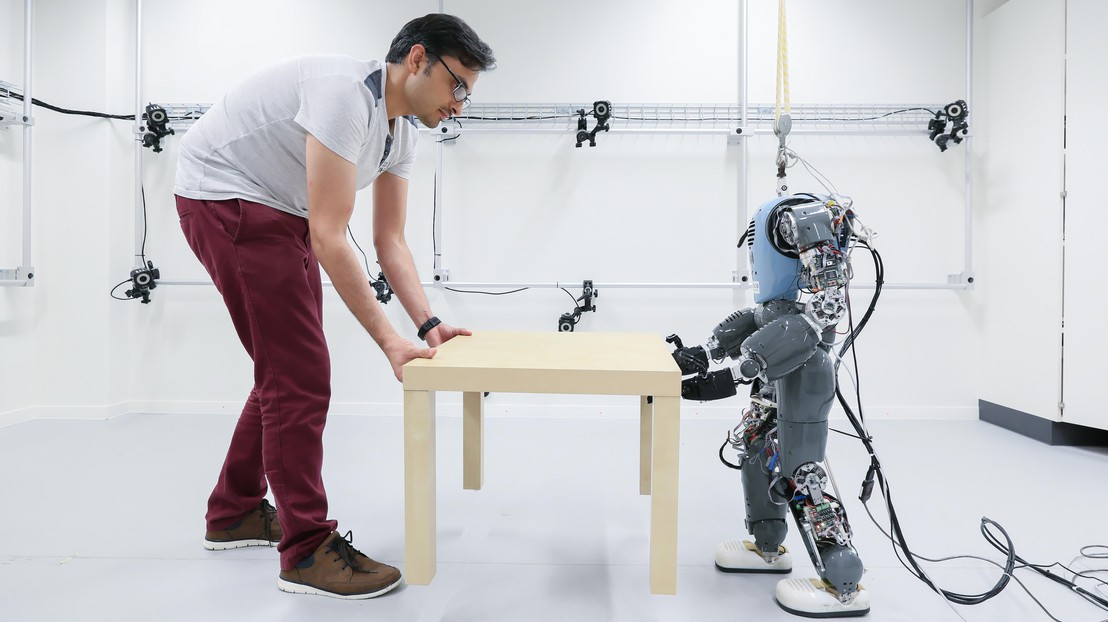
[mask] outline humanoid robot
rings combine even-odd
[[[739,451],[746,510],[746,528],[755,541],[723,541],[715,551],[716,567],[725,572],[789,573],[793,567],[790,553],[782,546],[787,530],[785,515],[791,514],[820,579],[784,579],[777,584],[775,597],[782,609],[805,617],[841,617],[866,615],[870,606],[869,594],[859,583],[865,569],[851,542],[852,532],[841,501],[828,491],[829,477],[823,464],[828,432],[828,416],[836,390],[835,328],[847,312],[846,287],[851,277],[849,249],[852,238],[866,240],[871,232],[857,224],[848,198],[801,194],[780,196],[761,205],[744,237],[752,260],[755,307],[734,312],[717,325],[706,344],[686,348],[676,334],[669,338],[683,375],[682,394],[684,399],[706,401],[735,396],[738,384],[751,384],[751,403],[729,441]],[[735,362],[732,366],[709,372],[711,362],[721,363],[728,358]]]

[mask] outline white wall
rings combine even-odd
[[[0,288],[0,413],[22,411],[27,417],[27,409],[32,403],[33,371],[30,363],[33,356],[34,292],[24,288]],[[0,130],[0,268],[10,269],[22,264],[23,201],[22,192],[23,131],[18,125]],[[23,1],[6,0],[0,3],[0,79],[21,87],[24,80],[24,18]]]
[[[981,139],[977,144],[979,159],[976,241],[979,261],[978,298],[982,344],[979,394],[982,399],[1037,416],[1057,421],[1061,371],[1062,265],[1062,143],[1064,88],[1063,62],[1065,27],[1064,3],[1029,0],[1011,0],[979,19],[978,40],[981,57],[978,87],[981,114],[976,117]]]
[[[726,281],[735,267],[736,232],[747,218],[734,210],[741,191],[753,207],[773,195],[772,139],[751,138],[751,187],[739,189],[738,150],[717,138],[601,135],[597,149],[574,149],[572,136],[467,136],[445,149],[444,263],[456,281]],[[105,290],[126,276],[132,253],[129,123],[72,121],[53,115],[39,151],[44,187],[35,207],[53,236],[42,250],[43,279],[36,295],[48,302],[33,333],[44,362],[35,366],[36,404],[109,406],[125,399],[133,407],[156,410],[235,410],[250,388],[249,362],[212,287],[158,287],[152,305],[108,301]],[[738,100],[737,3],[722,0],[595,3],[573,0],[549,9],[484,1],[445,2],[445,10],[465,17],[498,54],[499,69],[480,78],[475,100],[503,102],[730,103]],[[175,2],[148,0],[144,4],[144,102],[211,102],[252,68],[279,58],[307,52],[338,52],[380,58],[396,30],[409,18],[437,9],[437,3],[318,3],[310,15],[270,3]],[[940,103],[964,97],[964,4],[961,0],[903,3],[855,0],[834,4],[797,0],[790,3],[790,70],[793,103]],[[964,149],[941,153],[924,138],[796,137],[791,145],[855,199],[864,220],[878,231],[889,282],[940,282],[962,269],[961,227]],[[866,403],[870,416],[975,416],[978,393],[975,359],[979,334],[976,293],[888,290],[859,346]],[[99,2],[85,20],[40,19],[39,47],[67,60],[42,60],[38,93],[68,106],[130,111],[129,3]],[[678,333],[692,343],[703,339],[720,319],[749,299],[723,291],[601,289],[598,313],[584,316],[579,330]],[[324,318],[333,356],[334,398],[339,412],[398,412],[401,393],[383,357],[330,291]],[[535,290],[498,298],[429,291],[437,315],[475,329],[551,330],[571,303],[560,290]],[[170,196],[178,138],[170,136],[163,154],[143,153],[150,224],[147,252],[168,279],[201,278],[204,272],[182,241]],[[430,278],[433,145],[425,138],[411,186],[408,238],[422,276]],[[776,15],[769,3],[751,2],[750,98],[772,102]],[[352,225],[365,248],[370,239],[368,196],[360,197]],[[413,328],[396,302],[385,307],[404,335],[414,338]],[[66,355],[62,370],[76,383],[58,387],[46,365]],[[490,413],[503,404],[553,400],[523,396],[493,396]],[[795,190],[820,190],[798,167],[791,174]],[[618,405],[618,399],[564,397],[556,403]],[[861,310],[870,292],[857,290],[854,304]],[[934,327],[941,326],[945,348],[935,348]],[[860,259],[858,283],[872,274]],[[82,35],[100,39],[78,48]]]

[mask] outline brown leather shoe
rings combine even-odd
[[[226,529],[206,532],[204,543],[204,547],[209,550],[223,550],[254,546],[274,546],[280,541],[283,535],[281,527],[277,520],[276,510],[267,500],[263,499],[259,506],[246,515],[236,524]]]
[[[317,549],[295,568],[281,571],[278,580],[279,589],[286,592],[327,596],[342,599],[367,599],[382,595],[397,587],[402,579],[400,571],[394,567],[374,561],[352,547],[352,534],[348,531],[345,538],[333,531]]]

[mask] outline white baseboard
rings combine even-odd
[[[237,416],[242,408],[242,402],[147,400],[130,400],[102,406],[33,406],[0,413],[0,428],[35,419],[105,420],[128,413],[158,414],[192,414]],[[639,414],[638,404],[592,404],[588,403],[556,404],[514,403],[507,400],[492,400],[486,402],[485,413],[488,417],[590,418],[600,417],[637,419]],[[868,407],[865,414],[868,420],[977,420],[979,408],[975,405],[963,407]],[[389,403],[336,402],[331,405],[330,414],[336,416],[402,416],[402,403]],[[682,418],[687,419],[705,419],[727,421],[738,421],[741,411],[735,403],[722,404],[685,402],[682,406]],[[436,411],[438,416],[461,417],[460,398],[439,399]],[[845,416],[836,408],[830,416],[833,421],[844,420]]]
[[[31,420],[35,418],[35,407],[25,407],[0,413],[0,428]]]
[[[0,427],[37,419],[104,420],[133,411],[128,408],[129,402],[124,401],[113,404],[98,406],[49,405],[43,406],[33,406],[6,412],[0,414]]]

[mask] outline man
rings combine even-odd
[[[399,570],[372,560],[352,547],[352,535],[339,536],[336,521],[327,518],[327,501],[322,479],[322,437],[330,396],[330,362],[322,325],[321,265],[345,303],[385,354],[398,381],[406,361],[435,356],[435,346],[470,331],[443,323],[433,316],[404,237],[407,187],[417,142],[417,120],[429,128],[462,111],[481,72],[495,66],[492,51],[464,21],[449,15],[433,14],[411,21],[397,34],[383,63],[338,56],[307,56],[264,69],[234,88],[187,132],[182,141],[174,192],[184,236],[221,293],[241,341],[254,363],[254,384],[234,432],[223,468],[208,503],[205,547],[214,550],[280,543],[280,590],[358,600],[386,593],[401,582]],[[384,274],[429,348],[421,348],[400,337],[382,312],[345,236],[357,191],[373,183],[373,242]],[[277,508],[264,500],[269,482]]]

